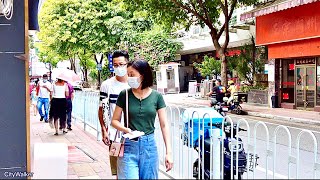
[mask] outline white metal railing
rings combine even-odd
[[[210,179],[223,178],[226,173],[230,173],[230,177],[241,175],[241,178],[253,179],[258,178],[266,179],[291,178],[295,179],[313,175],[309,178],[318,179],[317,173],[320,169],[320,164],[318,160],[318,141],[313,131],[302,129],[292,128],[282,125],[275,125],[269,124],[259,121],[249,121],[243,118],[236,120],[229,117],[223,118],[210,108],[191,108],[183,109],[177,106],[171,105],[167,107],[167,116],[170,127],[171,139],[173,150],[173,158],[174,166],[172,170],[166,174],[170,177],[178,179],[193,179],[195,174],[198,179],[208,176]],[[98,118],[99,92],[82,92],[76,91],[73,103],[73,118],[84,123],[84,131],[88,125],[96,131],[97,140],[101,140],[100,127]],[[158,120],[156,120],[156,125],[155,136],[157,140],[159,157],[160,168],[165,174],[165,148]],[[226,122],[237,127],[235,131],[231,131],[231,137],[233,137],[233,132],[237,134],[236,138],[227,139],[226,134],[222,132]],[[244,164],[239,164],[244,157],[238,149],[244,148],[246,161],[245,168],[245,172],[239,172],[239,166],[243,168]],[[313,148],[300,147],[305,140],[309,141]],[[231,168],[230,172],[226,172],[227,159]],[[214,124],[220,121],[221,129],[216,128]],[[241,133],[239,129],[245,127],[247,133]],[[310,138],[302,138],[304,134],[308,134]],[[285,143],[279,144],[279,140],[285,141]],[[198,167],[198,175],[193,172],[197,172],[195,167]],[[294,138],[296,143],[291,143]],[[227,142],[228,147],[226,148],[225,142]],[[293,136],[295,132],[299,135]],[[209,152],[209,156],[204,155]]]
[[[95,130],[96,134],[97,140],[101,140],[101,130],[100,123],[98,118],[99,98],[99,93],[97,92],[80,91],[76,91],[74,94],[73,104],[72,117],[77,121],[83,122],[85,132],[88,126]]]

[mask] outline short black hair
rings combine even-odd
[[[221,80],[219,79],[215,80],[221,83]]]
[[[43,78],[48,77],[48,75],[47,74],[43,74]]]
[[[153,86],[153,75],[151,67],[147,61],[143,60],[136,60],[128,63],[128,67],[132,66],[135,69],[141,74],[143,78],[142,81],[141,89],[145,89],[145,88]]]
[[[121,56],[125,57],[126,60],[129,61],[129,55],[127,51],[121,50],[115,50],[112,54],[112,60],[115,58],[119,57],[123,57]]]

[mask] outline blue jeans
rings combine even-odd
[[[67,99],[67,127],[69,128],[70,127],[71,129],[71,123],[72,109],[72,100],[71,99]]]
[[[151,135],[142,136],[136,141],[131,140],[127,139],[125,140],[124,149],[124,156],[118,159],[118,165],[117,169],[118,175],[118,179],[158,179],[158,175],[159,165],[157,148],[156,143],[154,138],[154,134],[149,134]]]
[[[49,108],[49,98],[40,98],[39,96],[37,104],[38,111],[40,115],[40,116],[44,118],[44,120],[48,120]],[[42,106],[44,106],[44,111],[45,111],[43,114]]]

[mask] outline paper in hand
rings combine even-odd
[[[139,137],[144,135],[145,133],[141,131],[132,131],[131,133],[127,133],[122,136],[125,138],[131,139]]]

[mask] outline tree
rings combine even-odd
[[[170,29],[178,24],[178,25],[182,25],[187,29],[194,24],[204,26],[206,25],[210,30],[210,34],[215,48],[218,53],[219,57],[221,61],[221,72],[223,86],[227,84],[227,67],[226,50],[228,46],[229,42],[229,22],[231,18],[235,8],[239,5],[249,5],[254,4],[257,0],[206,0],[208,1],[200,0],[191,0],[187,1],[183,0],[125,0],[129,5],[133,9],[146,9],[152,17],[159,22],[163,23]],[[221,12],[223,15],[224,22],[219,22],[219,19]],[[222,43],[218,42],[224,33],[225,37]]]
[[[41,14],[40,25],[43,29],[39,34],[39,38],[43,41],[47,48],[43,50],[59,55],[59,57],[68,58],[73,65],[76,58],[80,58],[80,64],[84,65],[83,70],[85,80],[87,80],[87,68],[92,68],[92,66],[87,66],[88,60],[93,61],[96,54],[103,53],[105,58],[110,52],[116,49],[127,49],[130,53],[131,57],[138,55],[149,61],[154,66],[162,62],[166,62],[174,59],[176,52],[179,48],[178,43],[171,40],[173,38],[165,31],[161,31],[160,27],[156,26],[146,11],[129,11],[122,0],[69,0],[63,1],[47,0],[44,4]]]
[[[200,70],[200,73],[204,76],[210,76],[214,75],[216,79],[219,74],[220,76],[221,68],[221,61],[217,60],[216,59],[212,57],[204,56],[204,59],[202,63],[199,63],[201,64],[195,62],[194,65],[196,69]]]
[[[136,39],[132,46],[129,47],[129,51],[132,59],[138,59],[138,58],[147,60],[153,69],[157,69],[158,65],[175,60],[176,55],[177,51],[181,49],[183,45],[179,42],[173,40],[175,37],[164,30],[162,26],[154,25],[152,30],[143,32],[138,35]]]
[[[261,56],[261,54],[260,50],[256,48],[254,39],[252,36],[251,41],[251,43],[245,45],[240,48],[241,52],[239,55],[237,55],[230,57],[229,61],[235,63],[236,65],[234,69],[236,70],[240,78],[247,81],[252,82],[253,82],[254,78],[254,75],[263,71],[264,65],[264,58],[266,57]]]
[[[265,57],[261,56],[260,50],[256,48],[254,39],[252,36],[251,41],[251,43],[245,45],[240,48],[240,54],[229,57],[228,56],[228,61],[227,65],[229,70],[235,70],[241,80],[245,80],[251,82],[254,80],[254,75],[263,71],[264,65],[264,61]],[[221,74],[215,72],[220,72],[220,67],[221,61],[219,61],[211,57],[205,56],[203,62],[199,64],[198,63],[194,63],[195,68],[197,68],[203,75],[208,76],[214,75],[216,76]]]

